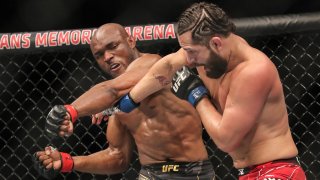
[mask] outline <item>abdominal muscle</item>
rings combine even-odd
[[[142,103],[137,111],[139,116],[134,123],[127,124],[127,126],[134,138],[137,146],[140,162],[143,165],[168,161],[191,162],[209,159],[202,139],[202,126],[200,118],[195,110],[188,102],[177,99],[170,91],[165,91],[150,97],[151,98]]]

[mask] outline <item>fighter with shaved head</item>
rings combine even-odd
[[[136,146],[142,168],[139,174],[139,178],[144,180],[151,179],[214,179],[214,172],[202,139],[202,126],[200,118],[195,109],[188,102],[181,100],[171,93],[170,85],[141,102],[139,107],[130,113],[116,112],[110,117],[106,132],[106,137],[109,144],[107,149],[85,156],[72,156],[66,153],[59,152],[51,147],[46,147],[44,151],[37,152],[35,156],[36,167],[41,174],[50,178],[60,172],[69,172],[73,170],[83,172],[99,174],[112,174],[124,172],[129,167],[133,151]],[[45,129],[49,136],[61,136],[70,135],[73,131],[73,124],[78,117],[94,114],[102,111],[108,106],[113,110],[112,106],[124,95],[145,75],[152,65],[160,59],[160,55],[141,53],[136,47],[136,43],[133,37],[129,36],[121,25],[112,23],[103,25],[96,31],[92,39],[90,48],[94,57],[102,70],[115,78],[96,85],[70,105],[60,105],[54,106],[48,115]]]

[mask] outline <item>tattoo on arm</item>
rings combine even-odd
[[[158,80],[158,81],[161,86],[165,86],[171,83],[170,79],[169,81],[165,76],[158,75],[154,75],[154,78]]]

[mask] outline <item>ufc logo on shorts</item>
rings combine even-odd
[[[178,172],[179,171],[178,167],[179,169],[179,165],[163,165],[162,168],[162,172],[172,172],[170,171]]]

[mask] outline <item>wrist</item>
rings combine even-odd
[[[64,105],[64,106],[69,114],[71,118],[72,123],[74,123],[78,117],[78,113],[76,109],[71,105]]]
[[[197,87],[191,91],[191,92],[188,96],[188,102],[189,102],[195,107],[196,107],[200,100],[203,99],[203,98],[208,96],[208,90],[203,86],[199,86]]]
[[[134,102],[134,101],[131,97],[129,93],[127,94],[120,99],[118,103],[118,108],[123,112],[129,113],[130,112],[134,109],[138,107],[141,104],[139,103]]]
[[[194,106],[196,110],[198,110],[202,108],[206,108],[208,105],[208,103],[212,104],[211,103],[209,96],[207,95],[208,96],[204,96],[197,102],[198,103]]]
[[[74,166],[74,162],[70,154],[62,152],[60,152],[61,160],[61,172],[70,172],[72,171]]]

